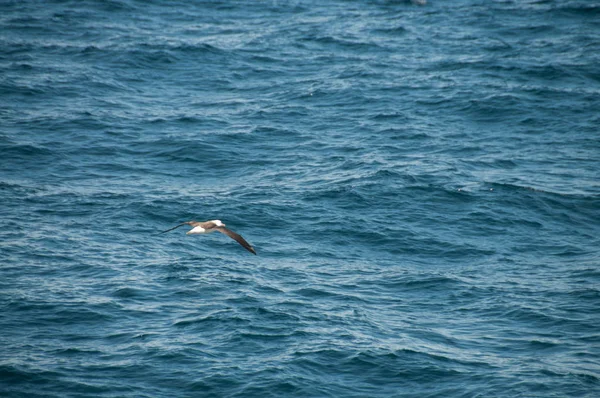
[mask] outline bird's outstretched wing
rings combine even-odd
[[[184,222],[174,227],[164,231],[160,232],[159,234],[165,233],[180,227],[186,225],[188,225],[192,222]]]
[[[243,237],[236,233],[224,227],[216,227],[215,229],[220,232],[230,237],[235,240],[247,250],[256,255],[257,254],[254,249]]]

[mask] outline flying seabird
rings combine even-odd
[[[184,222],[176,226],[165,231],[161,232],[161,234],[175,229],[185,225],[189,225],[193,228],[185,234],[204,234],[211,233],[217,231],[222,233],[230,237],[235,240],[247,250],[256,255],[254,248],[240,235],[226,228],[224,223],[219,220],[209,220],[211,221],[202,222],[192,221]]]

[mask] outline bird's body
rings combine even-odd
[[[168,232],[185,225],[189,225],[193,228],[185,234],[206,234],[211,233],[216,231],[224,234],[230,237],[235,240],[247,250],[256,255],[254,248],[240,235],[226,228],[224,223],[219,220],[212,220],[203,222],[192,221],[184,222],[174,227],[160,233]]]
[[[195,227],[189,231],[185,233],[188,234],[205,234],[210,233],[215,231],[215,229],[210,229],[208,230],[200,226]]]
[[[193,228],[189,231],[185,234],[204,234],[211,233],[217,231],[216,227],[224,227],[225,225],[219,220],[212,220],[205,222],[197,222],[191,221],[186,224],[193,226]]]

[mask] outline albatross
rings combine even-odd
[[[167,230],[160,232],[165,233],[185,225],[189,225],[193,228],[185,234],[204,234],[211,233],[217,231],[222,233],[237,241],[243,247],[250,252],[256,255],[257,254],[254,249],[243,237],[236,233],[226,228],[224,223],[219,220],[212,220],[203,222],[191,221],[184,222],[174,227]]]

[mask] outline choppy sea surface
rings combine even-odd
[[[323,1],[309,0],[237,1],[4,1],[0,10],[0,397],[600,397],[600,2],[588,0]],[[158,235],[181,221],[219,219],[248,240],[258,251],[256,257],[225,235],[189,236],[184,228]]]

